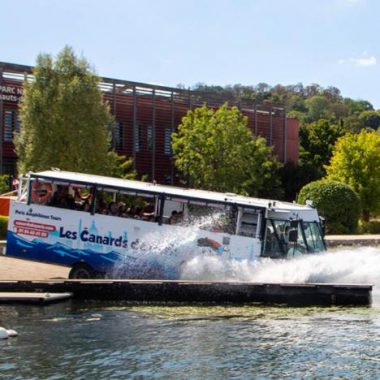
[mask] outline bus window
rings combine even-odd
[[[234,234],[236,226],[236,213],[232,206],[218,205],[202,204],[190,202],[188,206],[188,222],[199,226],[199,228],[207,230],[214,232],[221,232],[225,233]]]
[[[147,221],[156,221],[158,213],[158,198],[157,196],[125,194],[106,189],[102,191],[98,191],[96,196],[95,213],[105,215],[130,218],[139,219]]]
[[[53,207],[56,207],[70,209],[75,209],[76,207],[75,199],[71,187],[67,185],[55,185],[55,190],[53,195],[50,200],[49,205]]]
[[[322,232],[320,227],[318,223],[314,222],[302,222],[302,226],[307,244],[308,250],[310,252],[320,252],[325,250],[325,248],[322,236]]]
[[[251,237],[255,237],[258,235],[259,225],[259,220],[260,214],[258,210],[249,208],[241,208],[239,212],[239,220],[237,234],[243,236]]]
[[[48,182],[44,181],[38,180],[33,181],[31,187],[31,203],[60,208],[71,209],[78,209],[77,199],[73,187],[67,184],[55,184]]]
[[[187,201],[185,200],[179,200],[165,199],[164,206],[162,222],[165,224],[181,224],[184,222],[185,218],[185,206]]]
[[[289,220],[278,220],[268,219],[266,223],[266,227],[264,235],[263,247],[262,256],[266,257],[275,258],[281,258],[286,256],[290,248],[295,245],[289,241],[289,233],[291,230],[291,224]],[[298,239],[302,239],[302,234],[299,230]]]

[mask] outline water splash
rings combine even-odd
[[[254,261],[226,259],[217,255],[194,251],[194,243],[199,237],[200,231],[208,230],[220,217],[221,213],[214,213],[210,215],[197,218],[186,224],[186,230],[175,226],[169,227],[163,239],[162,231],[154,232],[144,235],[144,242],[135,249],[133,256],[127,255],[115,268],[114,277],[147,278],[167,278],[203,281],[239,281],[273,283],[332,283],[355,284],[374,284],[374,294],[380,295],[380,248],[369,247],[351,248],[340,249],[318,254],[305,255],[289,260],[275,260],[264,258]]]
[[[139,242],[134,245],[133,251],[126,254],[115,265],[111,276],[115,278],[125,277],[132,278],[167,279],[178,279],[182,268],[182,264],[192,259],[202,252],[195,250],[199,236],[201,230],[208,230],[218,222],[222,213],[215,212],[209,215],[195,218],[176,225],[171,225],[164,234],[162,230],[144,234],[144,242]],[[182,224],[186,224],[186,230],[180,227]],[[163,224],[162,228],[168,227]]]
[[[290,260],[279,260],[263,259],[253,262],[232,260],[224,261],[216,257],[195,257],[187,263],[182,273],[182,279],[214,281],[242,281],[272,283],[333,283],[356,284],[370,284],[375,285],[375,289],[380,288],[380,248],[366,247],[343,249],[320,254],[306,255]]]

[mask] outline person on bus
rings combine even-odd
[[[169,224],[178,224],[182,223],[183,219],[183,212],[181,211],[179,212],[175,210],[173,212],[172,210],[171,216],[169,222]]]
[[[154,206],[153,204],[148,204],[143,208],[142,213],[142,219],[145,220],[149,221],[153,221],[155,217]]]
[[[64,186],[58,185],[57,184],[56,190],[53,195],[50,201],[50,206],[56,207],[60,207],[65,194],[64,193]]]
[[[108,215],[115,216],[119,216],[119,208],[117,203],[112,201],[113,202],[110,202],[108,209]]]

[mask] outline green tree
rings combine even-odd
[[[359,117],[355,114],[354,114],[344,118],[343,123],[344,126],[346,131],[352,133],[357,133],[361,131],[364,127],[363,123],[359,119]]]
[[[363,131],[358,134],[348,134],[340,138],[337,142],[333,150],[333,155],[329,166],[326,167],[327,174],[327,178],[348,184],[353,188],[360,197],[362,208],[362,216],[364,221],[368,221],[371,214],[376,216],[380,209],[380,136],[374,132]]]
[[[357,115],[357,116],[364,111],[372,111],[374,110],[372,105],[370,102],[363,100],[354,100],[349,98],[345,98],[344,100],[344,104],[348,107],[349,111],[349,114],[353,115]]]
[[[371,129],[376,130],[380,125],[380,111],[363,111],[359,116],[359,120],[365,128],[366,127],[371,128]]]
[[[297,200],[298,203],[305,204],[307,200],[311,200],[318,211],[326,220],[326,233],[351,233],[356,232],[361,211],[360,204],[360,199],[356,192],[349,186],[341,182],[326,180],[318,180],[305,185],[301,190]]]
[[[10,191],[10,176],[8,175],[1,175],[0,178],[0,194],[6,193]]]
[[[290,96],[287,105],[287,109],[290,111],[295,111],[306,114],[307,112],[307,107],[306,107],[304,99],[299,95],[298,95],[295,94]]]
[[[114,151],[110,151],[108,154],[108,162],[109,166],[106,174],[110,176],[119,178],[128,179],[132,180],[136,178],[137,174],[133,166],[133,160],[125,156],[119,155]],[[143,177],[141,180],[147,179],[143,176]]]
[[[21,131],[15,141],[18,158],[18,168],[19,172],[44,170],[53,167],[68,170],[98,174],[106,174],[117,162],[116,157],[109,154],[110,139],[107,128],[113,122],[108,106],[102,100],[98,77],[90,70],[89,65],[84,58],[77,58],[71,48],[66,46],[59,54],[55,63],[50,55],[39,55],[34,71],[34,81],[24,83],[24,97],[20,108]]]
[[[254,137],[247,126],[247,118],[235,107],[230,108],[225,104],[217,110],[209,108],[205,105],[187,113],[178,128],[178,132],[173,133],[173,149],[175,161],[175,165],[193,187],[218,191],[257,195],[271,176],[278,171],[279,163],[271,156],[271,148],[267,147],[265,140],[261,137]]]
[[[340,102],[334,102],[336,103],[332,103],[329,105],[329,109],[335,118],[336,120],[340,120],[348,116],[349,111],[347,106]]]
[[[317,171],[317,175],[321,178],[325,173],[324,165],[328,164],[332,155],[332,151],[337,139],[345,134],[345,129],[340,125],[333,124],[326,120],[322,119],[309,124],[302,124],[299,132],[300,140],[300,160],[302,165],[314,167]]]
[[[325,119],[329,119],[331,115],[331,114],[329,110],[329,100],[323,96],[319,95],[314,95],[316,96],[311,97],[305,101],[305,103],[308,108],[308,113],[309,121],[315,121],[323,118]]]

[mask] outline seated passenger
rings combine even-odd
[[[119,216],[123,217],[127,217],[127,211],[126,204],[123,202],[119,202],[118,204],[118,208]]]
[[[62,202],[65,196],[65,187],[66,189],[68,188],[60,185],[57,185],[56,190],[50,200],[50,205],[54,207],[61,207]]]
[[[117,216],[119,216],[119,208],[117,203],[115,202],[110,202],[108,209],[108,215]]]
[[[50,201],[50,205],[56,207],[58,207],[70,209],[75,209],[75,206],[76,207],[74,198],[69,192],[69,186],[67,186],[57,185],[57,189],[54,193],[53,196]]]
[[[142,213],[141,215],[143,220],[153,221],[155,216],[154,207],[154,205],[150,205],[150,204],[143,208]]]
[[[87,199],[82,205],[82,211],[84,211],[89,212],[90,210],[90,204]]]
[[[182,222],[183,220],[183,212],[178,212],[175,210],[174,210],[171,215],[169,222],[169,224],[178,224]]]
[[[73,196],[69,193],[67,193],[63,199],[61,205],[62,208],[73,209],[77,208],[76,207],[75,200]]]
[[[101,214],[108,214],[108,210],[107,205],[103,200],[100,200],[97,202],[96,213]]]
[[[143,209],[141,207],[137,207],[135,210],[135,212],[133,216],[133,218],[138,219],[142,219],[142,217]]]

